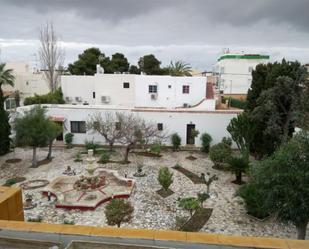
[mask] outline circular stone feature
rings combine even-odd
[[[20,187],[25,190],[35,189],[47,186],[50,183],[48,182],[50,181],[46,180],[41,179],[43,180],[38,179],[40,180],[31,180],[21,184]]]
[[[75,182],[73,186],[74,189],[80,191],[93,191],[103,187],[106,185],[106,179],[104,175],[100,175],[96,176],[91,176],[89,177],[81,176],[80,179]]]

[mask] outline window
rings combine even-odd
[[[158,123],[157,126],[158,130],[161,131],[163,130],[163,123]]]
[[[189,94],[190,90],[190,86],[188,85],[183,85],[183,94]]]
[[[121,128],[121,123],[120,122],[116,122],[115,125],[116,130],[120,130]]]
[[[93,95],[93,99],[97,98],[96,97],[96,95],[94,91],[92,94]]]
[[[86,122],[84,121],[73,121],[69,122],[71,123],[71,133],[86,133]]]
[[[16,103],[14,98],[9,98],[5,100],[5,108],[6,110],[15,109],[16,107]]]
[[[249,73],[252,73],[253,69],[253,67],[249,67],[248,69]]]
[[[129,88],[130,86],[129,82],[124,82],[123,84],[123,88]]]
[[[226,68],[222,67],[220,69],[220,73],[224,73],[225,69]]]
[[[157,85],[149,85],[149,93],[157,93]]]

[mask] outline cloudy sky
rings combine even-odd
[[[269,54],[273,60],[280,60],[284,57],[290,60],[298,60],[304,63],[309,63],[309,0],[0,0],[0,39],[0,61],[28,61],[32,64],[36,64],[36,55],[39,45],[37,39],[40,27],[48,21],[52,21],[65,49],[67,63],[74,61],[84,49],[93,46],[98,47],[108,56],[115,52],[123,52],[132,64],[136,63],[139,57],[145,54],[154,53],[164,66],[172,60],[183,60],[190,63],[195,68],[201,70],[210,70],[224,48],[229,48],[231,52],[260,53]]]

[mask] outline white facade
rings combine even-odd
[[[176,108],[183,107],[185,103],[189,106],[193,106],[197,104],[206,97],[206,89],[207,77],[184,77],[162,76],[153,76],[141,75],[136,77],[135,88],[135,97],[136,95],[135,104],[136,107],[145,107],[168,108]],[[156,86],[158,92],[151,92],[151,86]]]
[[[67,103],[111,106],[118,107],[155,108],[174,109],[186,107],[188,108],[197,106],[201,109],[208,110],[215,110],[215,99],[206,99],[206,93],[207,77],[183,77],[161,76],[143,75],[121,74],[97,74],[93,76],[61,76],[61,85],[64,98]]]
[[[247,54],[224,54],[219,58],[214,70],[218,76],[218,80],[217,85],[219,90],[223,91],[223,94],[247,94],[248,89],[251,87],[252,79],[252,72],[258,64],[265,63],[269,62],[269,55]]]
[[[215,144],[221,141],[224,136],[230,136],[226,129],[231,119],[237,116],[242,111],[204,111],[180,109],[178,110],[169,110],[125,108],[117,108],[98,106],[76,105],[42,105],[47,109],[47,114],[53,118],[58,119],[63,121],[64,135],[69,132],[74,133],[73,144],[83,144],[86,140],[90,141],[93,140],[102,144],[105,143],[104,138],[100,135],[89,130],[84,133],[75,133],[72,131],[71,122],[78,121],[87,122],[90,116],[96,113],[112,112],[113,113],[117,112],[134,113],[147,121],[156,124],[162,124],[164,133],[170,135],[177,132],[181,138],[183,146],[187,144],[187,125],[195,125],[195,129],[199,131],[199,136],[195,140],[195,145],[201,146],[200,135],[205,132],[209,133],[213,139],[212,144]],[[19,112],[33,107],[31,106],[17,108]],[[166,145],[170,145],[170,139],[168,138],[165,142]]]
[[[6,69],[13,69],[13,75],[15,76],[14,87],[8,86],[7,85],[3,86],[3,90],[6,92],[11,93],[18,90],[20,94],[21,100],[23,103],[24,98],[32,96],[34,96],[34,94],[42,95],[43,94],[47,94],[49,91],[48,85],[46,82],[42,73],[34,72],[31,71],[26,63],[22,62],[10,62],[6,63]]]
[[[135,75],[125,74],[98,74],[93,76],[61,76],[61,86],[64,98],[67,103],[79,103],[81,104],[86,102],[91,105],[103,105],[122,106],[133,107],[134,105],[135,92],[134,87]]]

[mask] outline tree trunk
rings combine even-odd
[[[49,147],[48,154],[46,159],[51,160],[52,156],[52,147],[53,141],[50,141],[49,143]]]
[[[305,240],[306,236],[307,224],[308,226],[308,221],[305,222],[301,224],[299,224],[296,226],[297,230],[297,239],[301,240]]]
[[[128,159],[129,153],[131,148],[129,147],[131,146],[127,146],[125,151],[124,162],[124,163],[128,163],[129,162]]]
[[[113,150],[113,146],[114,142],[109,142],[109,151],[112,152]]]
[[[241,184],[242,182],[242,172],[240,171],[236,171],[236,182],[237,184]]]
[[[206,184],[207,188],[207,194],[209,194],[210,190],[210,184]]]
[[[38,148],[34,147],[33,148],[33,156],[32,163],[32,167],[37,167],[37,162],[36,153],[36,149]]]
[[[117,227],[120,228],[121,223],[117,223]]]

